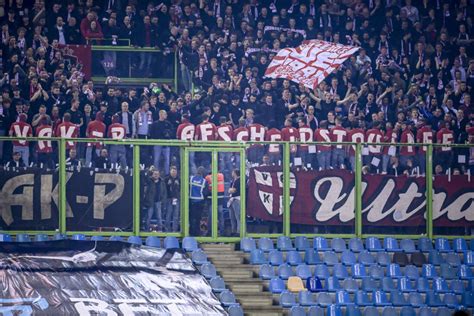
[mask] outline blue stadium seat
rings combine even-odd
[[[361,306],[369,306],[373,305],[372,301],[371,301],[367,292],[360,290],[356,292],[355,297],[355,301],[356,305]]]
[[[266,280],[267,280],[271,279],[275,277],[275,272],[273,267],[268,264],[262,264],[259,269],[259,275],[261,279]]]
[[[329,277],[330,275],[329,270],[327,266],[323,264],[318,264],[317,266],[316,264],[314,275],[321,279],[325,279]]]
[[[211,279],[216,276],[217,276],[217,272],[215,266],[211,263],[204,263],[200,268],[201,274],[207,279]]]
[[[214,293],[219,293],[225,290],[226,288],[224,280],[219,276],[214,276],[216,277],[211,278],[210,283],[212,289]]]
[[[301,306],[292,306],[290,310],[290,316],[307,316],[305,308]]]
[[[387,269],[387,275],[392,278],[399,278],[403,277],[400,266],[397,264],[393,263],[389,265]]]
[[[400,307],[409,305],[409,304],[405,297],[403,293],[398,291],[392,291],[390,294],[390,299],[393,306],[395,306]]]
[[[358,262],[367,266],[374,264],[375,264],[375,260],[374,256],[367,251],[365,250],[364,250],[359,254],[358,258]]]
[[[344,239],[340,238],[333,238],[331,241],[331,246],[332,250],[339,253],[340,252],[344,252],[342,251],[346,250],[346,245]]]
[[[240,249],[245,252],[250,252],[255,249],[256,249],[256,243],[254,239],[250,237],[245,237],[241,239],[240,245]]]
[[[267,259],[265,257],[263,250],[259,249],[255,249],[251,251],[250,258],[250,263],[254,265],[256,265],[268,263]]]
[[[468,284],[466,288],[466,291],[473,292],[474,292],[474,279],[469,279],[471,280],[467,280]]]
[[[67,238],[68,237],[64,234],[58,233],[56,233],[53,238],[55,240],[66,240]]]
[[[440,267],[440,276],[446,279],[454,279],[458,278],[457,271],[459,270],[455,267],[453,267],[448,264],[441,264]],[[469,268],[468,270],[470,270]]]
[[[325,307],[329,306],[334,303],[333,302],[330,294],[328,293],[323,292],[319,293],[317,297],[317,301],[318,305]]]
[[[436,250],[433,250],[429,252],[428,258],[428,262],[434,265],[440,265],[444,263],[445,263],[445,261],[442,255]]]
[[[374,279],[381,279],[385,276],[384,274],[384,270],[381,266],[377,265],[371,265],[369,268],[369,276]]]
[[[203,250],[199,249],[198,249],[194,251],[193,250],[191,257],[194,264],[201,265],[209,262],[208,261],[207,255]]]
[[[303,236],[297,236],[295,239],[295,246],[297,250],[302,251],[306,251],[306,250],[311,248],[310,243],[307,237]]]
[[[91,241],[104,241],[105,239],[105,237],[100,235],[95,235],[91,237]]]
[[[417,281],[417,291],[420,292],[427,292],[431,290],[430,285],[429,279],[424,277],[420,277]]]
[[[83,234],[75,234],[72,236],[72,240],[81,241],[82,241],[86,240],[86,236]]]
[[[414,288],[412,282],[408,277],[402,277],[404,278],[400,278],[398,283],[398,287],[401,292],[415,292],[416,290],[415,286]]]
[[[474,251],[474,239],[471,239],[470,244],[470,250]]]
[[[462,265],[459,267],[458,274],[458,275],[461,279],[466,280],[470,280],[474,278],[472,270],[472,268],[466,265]]]
[[[378,252],[376,256],[376,260],[379,265],[383,266],[387,266],[392,262],[390,256],[387,252]]]
[[[295,250],[295,249],[293,246],[293,244],[290,238],[286,236],[279,236],[277,239],[277,249],[278,249],[282,251],[286,251]]]
[[[358,291],[359,289],[358,283],[355,279],[351,278],[347,278],[342,282],[342,286],[344,290],[350,293],[354,293]]]
[[[451,248],[449,241],[447,238],[436,238],[434,241],[435,245],[435,249],[439,251],[440,252],[449,252],[453,251]]]
[[[418,249],[423,252],[428,252],[433,250],[433,245],[431,239],[430,239],[426,237],[420,237],[418,241]]]
[[[439,294],[438,294],[433,291],[430,291],[426,292],[425,304],[428,306],[435,307],[444,306],[444,303],[442,302],[440,297]]]
[[[364,278],[368,276],[367,274],[366,267],[363,265],[359,263],[355,263],[357,264],[352,265],[352,276],[357,279]]]
[[[326,238],[322,237],[318,236],[320,237],[315,237],[313,240],[313,248],[318,250],[321,251],[326,251],[330,250],[330,248],[329,246]]]
[[[372,292],[378,289],[379,287],[379,285],[377,281],[371,278],[363,278],[361,284],[362,290],[366,292]]]
[[[341,316],[343,315],[341,307],[336,305],[330,305],[328,308],[327,312],[327,316]]]
[[[296,301],[296,295],[288,291],[283,291],[280,295],[280,305],[287,308],[290,308],[294,306],[298,305]]]
[[[433,288],[435,292],[440,293],[447,293],[451,291],[448,286],[448,284],[445,279],[438,277],[433,279]]]
[[[264,251],[265,252],[269,252],[274,249],[274,245],[272,240],[269,238],[265,237],[258,239],[258,248]]]
[[[321,280],[317,277],[311,277],[306,280],[306,287],[309,291],[314,292],[320,292],[324,290]]]
[[[386,292],[390,292],[396,290],[398,290],[397,289],[393,280],[389,277],[384,277],[382,280],[382,290]]]
[[[462,253],[466,252],[468,249],[467,243],[465,239],[463,238],[457,238],[453,240],[453,249],[455,252]]]
[[[284,261],[282,252],[278,250],[273,250],[269,252],[268,256],[268,260],[270,264],[274,266],[278,266],[282,264]]]
[[[308,308],[307,316],[325,316],[325,312],[323,308],[318,306],[312,306]]]
[[[360,316],[362,315],[360,310],[358,306],[354,305],[350,305],[346,307],[346,311],[345,316]]]
[[[350,296],[348,292],[344,290],[342,290],[336,292],[336,304],[338,305],[345,306],[354,304],[351,300]]]
[[[293,266],[295,266],[303,263],[303,261],[298,251],[294,250],[292,250],[287,253],[287,263]]]
[[[364,308],[363,313],[364,316],[379,316],[379,313],[376,307],[372,306],[368,306]]]
[[[313,249],[307,249],[305,252],[305,260],[306,264],[311,265],[321,264],[322,262],[319,256],[319,252]]]
[[[227,311],[228,311],[229,316],[244,316],[244,313],[242,307],[239,305],[232,305],[231,307],[230,305]]]
[[[284,281],[278,277],[275,277],[271,279],[269,283],[269,289],[271,293],[276,293],[278,294],[283,292],[286,288]]]
[[[416,316],[416,312],[414,308],[410,306],[405,306],[401,308],[400,312],[400,316]]]
[[[431,307],[424,306],[419,309],[419,316],[434,316],[434,314],[431,308]]]
[[[37,234],[36,236],[35,234],[35,239],[33,239],[37,242],[41,242],[48,241],[49,239],[48,235],[44,234]]]
[[[145,245],[151,247],[157,248],[161,248],[161,239],[159,237],[155,236],[148,236],[145,240]]]
[[[326,287],[327,291],[331,292],[335,292],[342,289],[340,282],[337,278],[331,276],[326,279]]]
[[[417,292],[410,292],[409,295],[408,300],[411,306],[416,307],[421,307],[425,305],[421,294]]]
[[[397,239],[396,239],[392,237],[385,237],[383,242],[385,250],[391,252],[399,252],[403,250],[399,247]]]
[[[366,250],[368,250],[372,252],[375,252],[384,251],[383,247],[381,246],[380,241],[378,238],[374,237],[368,237],[367,239],[366,237],[365,246]]]
[[[338,263],[339,262],[337,254],[333,251],[325,251],[323,254],[323,262],[327,265],[332,266]]]
[[[355,253],[361,252],[364,250],[364,246],[362,240],[359,238],[351,238],[348,243],[348,249],[352,251],[353,252],[357,252]]]
[[[109,240],[112,241],[123,241],[123,237],[122,236],[114,235],[112,236],[110,236]]]
[[[378,290],[376,291],[374,291],[372,295],[372,299],[375,306],[387,306],[391,305],[390,301],[388,299],[386,292]]]
[[[404,252],[408,253],[412,253],[417,251],[416,249],[415,242],[411,239],[402,239],[400,242],[400,247]]]
[[[238,303],[236,301],[235,296],[232,292],[228,290],[225,290],[220,293],[219,298],[220,300],[222,305],[226,306],[226,307],[234,305],[238,305]]]
[[[310,306],[317,305],[317,303],[311,291],[303,290],[305,291],[300,291],[298,295],[298,301],[300,305],[305,306]]]
[[[29,235],[27,234],[17,234],[16,237],[16,242],[31,242],[31,239]]]
[[[235,304],[234,304],[228,307],[227,311],[229,316],[244,316],[244,313],[242,308],[239,303]]]
[[[405,274],[406,277],[412,280],[417,280],[419,277],[419,272],[417,267],[413,265],[407,265],[404,270]]]
[[[182,238],[182,248],[187,252],[192,252],[198,249],[199,247],[197,241],[194,237],[189,236]]]
[[[339,279],[344,279],[348,277],[348,274],[346,266],[342,265],[341,263],[337,263],[333,268],[333,276],[337,277]]]
[[[422,267],[422,276],[429,279],[432,279],[438,276],[435,266],[432,264],[424,264]]]
[[[293,276],[295,275],[293,269],[288,264],[284,263],[278,267],[278,276],[283,279],[286,280],[291,276]]]
[[[0,234],[0,242],[12,242],[12,239],[11,235],[7,234]]]
[[[450,283],[450,288],[453,293],[458,294],[463,294],[465,291],[464,282],[461,280],[452,280]]]
[[[459,303],[460,304],[457,297],[454,293],[445,293],[443,297],[443,303],[447,306],[451,308],[455,308],[459,307]]]
[[[167,249],[179,249],[180,247],[179,241],[176,237],[172,236],[168,236],[164,238],[164,248]]]
[[[301,264],[296,267],[296,276],[300,277],[303,280],[305,280],[311,277],[313,275],[309,266],[305,264]]]
[[[342,252],[341,257],[341,262],[345,265],[350,266],[356,263],[357,261],[355,254],[351,251],[350,250],[346,250]]]
[[[474,266],[474,251],[466,251],[464,254],[464,256],[463,263],[469,266]]]
[[[135,245],[137,245],[141,246],[142,245],[142,241],[140,237],[138,236],[129,236],[127,240],[128,243]]]
[[[465,292],[462,296],[462,305],[465,307],[470,308],[474,308],[474,292],[470,291],[471,292]]]
[[[382,316],[398,316],[398,314],[395,308],[391,306],[385,306],[382,311]]]

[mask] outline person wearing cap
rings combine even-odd
[[[32,137],[33,131],[31,125],[27,123],[27,116],[25,113],[21,113],[18,118],[18,121],[13,123],[10,128],[9,135],[13,137],[23,138],[28,137]],[[24,163],[27,167],[29,164],[29,158],[30,154],[29,149],[29,142],[25,140],[13,140],[13,152],[19,152]]]

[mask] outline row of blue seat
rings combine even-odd
[[[367,265],[371,265],[376,263],[383,266],[387,266],[393,262],[392,258],[388,252],[378,252],[375,256],[371,253],[365,250],[357,254],[349,250],[345,250],[339,255],[333,251],[324,251],[321,259],[318,250],[310,249],[305,250],[303,259],[299,251],[295,250],[291,250],[287,252],[283,252],[275,249],[267,253],[260,249],[253,249],[250,253],[250,264],[260,264],[269,263],[273,265],[279,265],[287,261],[291,265],[297,265],[304,262],[311,265],[323,263],[330,265],[334,265],[340,262],[345,265],[351,265],[358,262]],[[466,251],[464,254],[450,253],[443,254],[435,250],[428,252],[428,262],[435,265],[439,265],[446,263],[456,267],[463,263],[474,267],[474,251]]]
[[[324,237],[314,237],[312,245],[307,237],[303,236],[299,236],[295,238],[295,244],[289,237],[283,236],[279,236],[276,241],[276,248],[283,251],[298,250],[304,250],[312,248],[322,251],[333,250],[337,252],[342,252],[347,249],[357,253],[366,250],[373,252],[385,251],[396,252],[403,251],[409,253],[418,251],[427,252],[433,250],[437,250],[441,252],[464,252],[468,250],[474,250],[474,240],[471,240],[469,247],[467,241],[461,237],[453,240],[452,247],[449,240],[445,238],[436,238],[433,242],[430,238],[423,237],[418,240],[418,246],[416,246],[415,241],[411,239],[402,239],[399,244],[398,240],[392,237],[385,237],[382,244],[377,237],[369,237],[365,239],[365,247],[362,240],[358,238],[351,238],[346,245],[345,239],[339,238],[333,238],[330,242]],[[267,252],[272,251],[275,247],[273,241],[269,238],[260,238],[257,243],[253,238],[246,237],[241,240],[240,247],[242,251],[249,252],[257,248]]]
[[[293,306],[290,310],[290,316],[363,316],[380,316],[379,310],[373,306],[359,307],[354,305],[343,307],[334,304],[325,308],[317,306],[312,306],[308,308],[301,306]],[[451,315],[457,310],[453,308],[441,307],[436,308],[426,307],[416,308],[409,306],[398,308],[391,306],[385,306],[382,310],[382,316],[416,316],[417,314],[420,316],[444,316]],[[345,313],[342,312],[345,308]]]
[[[286,290],[280,294],[280,305],[287,308],[298,305],[309,306],[315,305],[327,307],[333,304],[341,306],[355,305],[362,306],[407,306],[420,307],[424,306],[437,307],[445,306],[455,308],[462,308],[460,307],[470,308],[474,307],[474,292],[466,292],[458,298],[458,295],[451,293],[444,294],[442,300],[439,294],[432,291],[425,293],[425,299],[420,293],[414,292],[406,295],[397,291],[393,291],[389,293],[378,290],[370,293],[359,290],[352,295],[346,291],[342,290],[336,292],[334,301],[331,293],[322,292],[315,295],[308,291],[300,291],[297,295]]]
[[[380,289],[386,292],[398,291],[405,293],[416,292],[425,293],[431,291],[438,293],[445,293],[462,294],[466,292],[474,292],[474,280],[467,282],[460,280],[452,280],[449,282],[441,278],[434,279],[432,283],[429,280],[422,278],[415,280],[411,280],[407,278],[402,278],[397,281],[386,277],[380,280],[369,278],[362,279],[359,283],[356,279],[348,277],[342,280],[333,277],[329,277],[323,281],[316,277],[311,277],[306,280],[306,289],[312,292],[319,292],[323,291],[332,292],[343,290],[353,293],[359,290],[368,292],[372,292]],[[272,277],[269,282],[269,288],[270,292],[277,294],[287,289],[286,288],[284,280],[278,277]]]
[[[298,276],[304,279],[314,275],[321,279],[325,279],[331,276],[341,279],[351,276],[356,279],[369,278],[380,279],[386,277],[397,279],[405,277],[412,279],[418,279],[420,276],[427,279],[432,279],[440,277],[447,279],[455,279],[459,278],[465,280],[474,279],[473,268],[466,265],[462,265],[458,267],[453,267],[446,264],[441,265],[439,271],[433,264],[424,264],[421,269],[421,275],[418,271],[418,268],[414,266],[407,266],[403,269],[404,273],[398,264],[391,264],[386,268],[386,272],[381,266],[373,265],[368,268],[364,265],[358,263],[354,264],[349,268],[341,264],[336,264],[331,271],[327,265],[323,264],[319,264],[313,267],[305,264],[300,264],[294,268],[285,262],[277,267],[276,274],[273,266],[266,264],[260,266],[259,274],[262,279],[269,279],[276,275],[283,279],[287,279],[291,276]]]

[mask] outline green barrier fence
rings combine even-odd
[[[450,213],[454,223],[460,218],[459,214],[471,220],[474,216],[474,183],[470,179],[470,174],[468,170],[461,180],[467,185],[462,190],[466,197],[458,204],[451,204],[458,193],[448,193],[452,188],[435,187],[451,183],[451,172],[446,180],[436,182],[433,173],[433,160],[435,155],[441,152],[441,144],[410,144],[416,147],[425,146],[426,175],[406,176],[409,180],[426,189],[426,203],[419,202],[419,210],[425,209],[426,216],[418,221],[419,231],[405,229],[402,221],[383,231],[387,225],[374,228],[385,233],[371,232],[370,225],[364,224],[363,210],[368,207],[362,198],[370,186],[378,185],[369,181],[384,181],[385,176],[379,173],[376,178],[369,178],[363,169],[369,164],[363,162],[372,156],[364,154],[364,148],[369,144],[351,143],[337,143],[339,145],[354,146],[354,171],[346,172],[349,184],[342,182],[350,193],[353,189],[352,201],[348,201],[349,194],[343,193],[349,206],[353,205],[353,220],[345,229],[317,230],[329,224],[315,222],[311,225],[293,225],[292,210],[292,202],[298,195],[295,182],[306,176],[308,183],[315,182],[310,178],[322,171],[308,170],[296,164],[295,154],[291,146],[336,145],[336,143],[260,142],[226,142],[170,141],[131,139],[121,141],[105,139],[77,139],[41,138],[41,141],[50,140],[57,144],[58,167],[54,172],[58,173],[59,184],[58,199],[59,222],[55,229],[43,230],[12,230],[2,226],[1,232],[13,234],[24,233],[41,233],[52,234],[58,232],[70,235],[79,233],[87,235],[155,236],[190,236],[190,205],[189,194],[190,178],[193,174],[194,155],[201,154],[210,156],[210,167],[212,183],[218,183],[218,173],[230,171],[221,167],[225,157],[232,157],[233,168],[241,169],[240,186],[240,230],[236,235],[221,231],[219,220],[222,216],[220,207],[227,208],[219,196],[217,184],[212,186],[210,199],[209,232],[208,236],[195,236],[200,241],[238,242],[242,237],[275,237],[283,235],[293,237],[302,235],[350,238],[370,236],[393,236],[407,238],[419,238],[422,234],[432,238],[438,237],[457,238],[455,237],[473,238],[470,225],[463,227],[446,227],[439,223],[443,211]],[[133,194],[130,211],[132,214],[133,222],[128,230],[117,231],[111,230],[101,230],[101,227],[93,227],[88,230],[72,230],[68,228],[67,181],[67,141],[78,143],[101,142],[106,145],[125,145],[131,148],[133,162],[130,166]],[[150,231],[143,228],[142,188],[143,166],[141,160],[142,150],[153,146],[168,146],[173,148],[179,157],[178,166],[181,181],[180,192],[180,231],[162,232]],[[275,172],[281,172],[281,178],[276,177],[273,186],[277,186],[281,179],[281,198],[283,210],[279,221],[261,220],[248,211],[254,209],[256,192],[250,189],[250,180],[255,181],[251,172],[255,168],[248,160],[249,147],[256,145],[266,146],[277,145],[282,149],[275,165]],[[453,152],[462,150],[469,151],[474,145],[450,145]],[[39,138],[14,138],[33,142],[38,142]],[[274,231],[263,231],[258,229],[274,225]],[[7,137],[0,137],[1,142],[11,142],[13,138]],[[469,167],[469,156],[462,159],[464,165]],[[307,205],[303,202],[304,206],[317,209],[318,205]],[[297,190],[304,190],[303,184],[298,186]],[[425,199],[419,193],[415,199]],[[389,146],[385,143],[369,145]],[[390,144],[402,147],[408,144]],[[400,200],[404,200],[404,195],[399,195]],[[336,228],[342,225],[332,224]],[[409,192],[410,187],[403,188]],[[433,192],[436,188],[437,197]],[[314,153],[314,158],[320,153]],[[323,177],[321,181],[328,180]]]

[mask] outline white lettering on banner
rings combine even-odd
[[[434,132],[424,132],[422,133],[423,143],[427,143],[430,144],[432,143],[433,133]],[[427,146],[423,146],[422,145],[423,151],[427,151]]]
[[[370,133],[368,136],[367,142],[370,143],[381,143],[382,138],[381,135],[377,134]],[[380,153],[381,151],[381,145],[370,145],[369,143],[368,148],[369,152],[372,153]]]
[[[448,144],[452,144],[453,140],[453,135],[450,133],[445,133],[443,134],[442,135],[442,143],[448,145]],[[451,147],[447,146],[443,146],[442,149],[442,151],[451,151]]]
[[[95,173],[95,183],[104,185],[94,185],[94,204],[93,213],[95,219],[104,219],[105,215],[105,209],[111,205],[115,202],[122,196],[125,186],[125,182],[123,176],[119,174],[115,174]],[[114,188],[110,192],[106,193],[106,184],[113,184]]]
[[[265,129],[263,128],[258,128],[258,130],[256,126],[251,126],[250,129],[250,140],[253,141],[264,141],[265,135]]]
[[[268,150],[271,153],[279,153],[280,151],[280,145],[278,144],[270,144]],[[273,142],[281,141],[281,134],[271,134],[270,137],[270,141]]]
[[[333,132],[336,136],[336,142],[342,143],[344,140],[345,135],[346,137],[347,132],[344,130],[334,129]],[[341,145],[337,145],[335,146],[339,149],[341,149],[344,147]]]
[[[219,137],[224,141],[231,141],[231,137],[229,135],[230,131],[230,127],[228,126],[220,126],[217,130]]]
[[[27,137],[27,135],[29,127],[25,125],[21,130],[19,125],[14,125],[15,136],[18,137]],[[26,143],[26,141],[24,140],[19,140],[18,143],[22,145],[25,145]]]
[[[44,128],[40,130],[37,136],[41,138],[42,137],[47,138],[52,137],[52,128],[48,127],[50,128]],[[50,148],[52,147],[51,142],[50,140],[45,141],[41,140],[38,140],[38,146],[41,150],[45,148],[46,147]]]
[[[415,141],[413,134],[409,133],[407,135],[407,143],[411,144],[416,142]],[[413,153],[414,151],[414,147],[410,145],[411,146],[407,146],[407,150],[409,153]]]
[[[313,131],[311,128],[305,127],[301,127],[303,128],[299,128],[299,133],[300,141],[303,142],[311,142],[313,139]]]
[[[351,135],[351,142],[360,143],[364,141],[364,134],[360,132],[358,132]],[[356,145],[351,145],[354,151],[356,151]]]
[[[96,131],[92,131],[91,135],[97,138],[103,138],[104,134],[103,132]]]
[[[437,219],[446,214],[449,220],[456,221],[464,218],[468,221],[474,221],[474,192],[470,192],[463,194],[443,209],[440,208],[445,204],[446,196],[446,192],[440,192],[433,195],[433,219]],[[469,207],[462,208],[467,205]]]
[[[112,139],[116,139],[120,140],[124,138],[125,136],[125,129],[122,127],[112,127],[111,129]]]
[[[34,174],[24,174],[8,179],[3,186],[2,190],[0,192],[0,213],[3,220],[8,226],[13,222],[12,209],[13,205],[21,206],[21,216],[22,220],[33,220],[33,196]],[[13,193],[22,187],[22,194]]]
[[[75,302],[74,306],[79,314],[80,315],[95,315],[99,314],[102,315],[104,314],[108,316],[117,316],[116,312],[108,308],[109,307],[108,303],[98,299],[86,298],[70,298],[71,302]]]
[[[296,48],[285,48],[280,50],[272,60],[265,73],[265,77],[274,78],[281,78],[291,80],[295,82],[300,83],[309,88],[316,89],[317,85],[342,64],[345,60],[358,51],[359,47],[346,46],[339,44],[332,43],[319,40],[309,40],[304,42]]]
[[[236,135],[236,141],[240,141],[240,142],[244,141],[244,138],[247,138],[247,140],[249,136],[249,132],[246,130],[241,130],[243,131],[239,131]]]
[[[194,125],[188,125],[183,128],[181,132],[181,140],[183,140],[192,141],[194,138],[195,129]]]
[[[213,132],[213,129],[211,124],[209,123],[205,124],[200,124],[199,126],[201,135],[201,139],[199,140],[205,141],[209,140],[209,136],[212,136]]]
[[[60,129],[60,136],[63,138],[72,138],[73,135],[76,128],[77,127],[69,126],[70,127],[65,126],[61,126]],[[70,141],[67,142],[68,146],[74,146],[74,143]]]
[[[266,210],[269,214],[273,214],[274,210],[278,209],[278,214],[281,215],[283,214],[283,173],[281,172],[274,173],[268,172],[261,172],[255,169],[254,168],[256,182],[264,186],[269,188],[268,192],[259,190],[259,195],[260,199]],[[296,187],[296,177],[294,173],[290,172],[290,205],[292,201],[293,201]],[[271,190],[273,183],[278,183],[278,197],[273,196],[275,195]],[[275,175],[278,179],[274,179]],[[278,205],[274,204],[278,203]]]
[[[323,137],[324,142],[331,142],[329,134],[330,134],[330,131],[326,129],[320,129],[319,132],[320,135],[322,139]],[[323,144],[325,145],[321,145],[324,146],[331,147],[329,146],[331,145]]]

